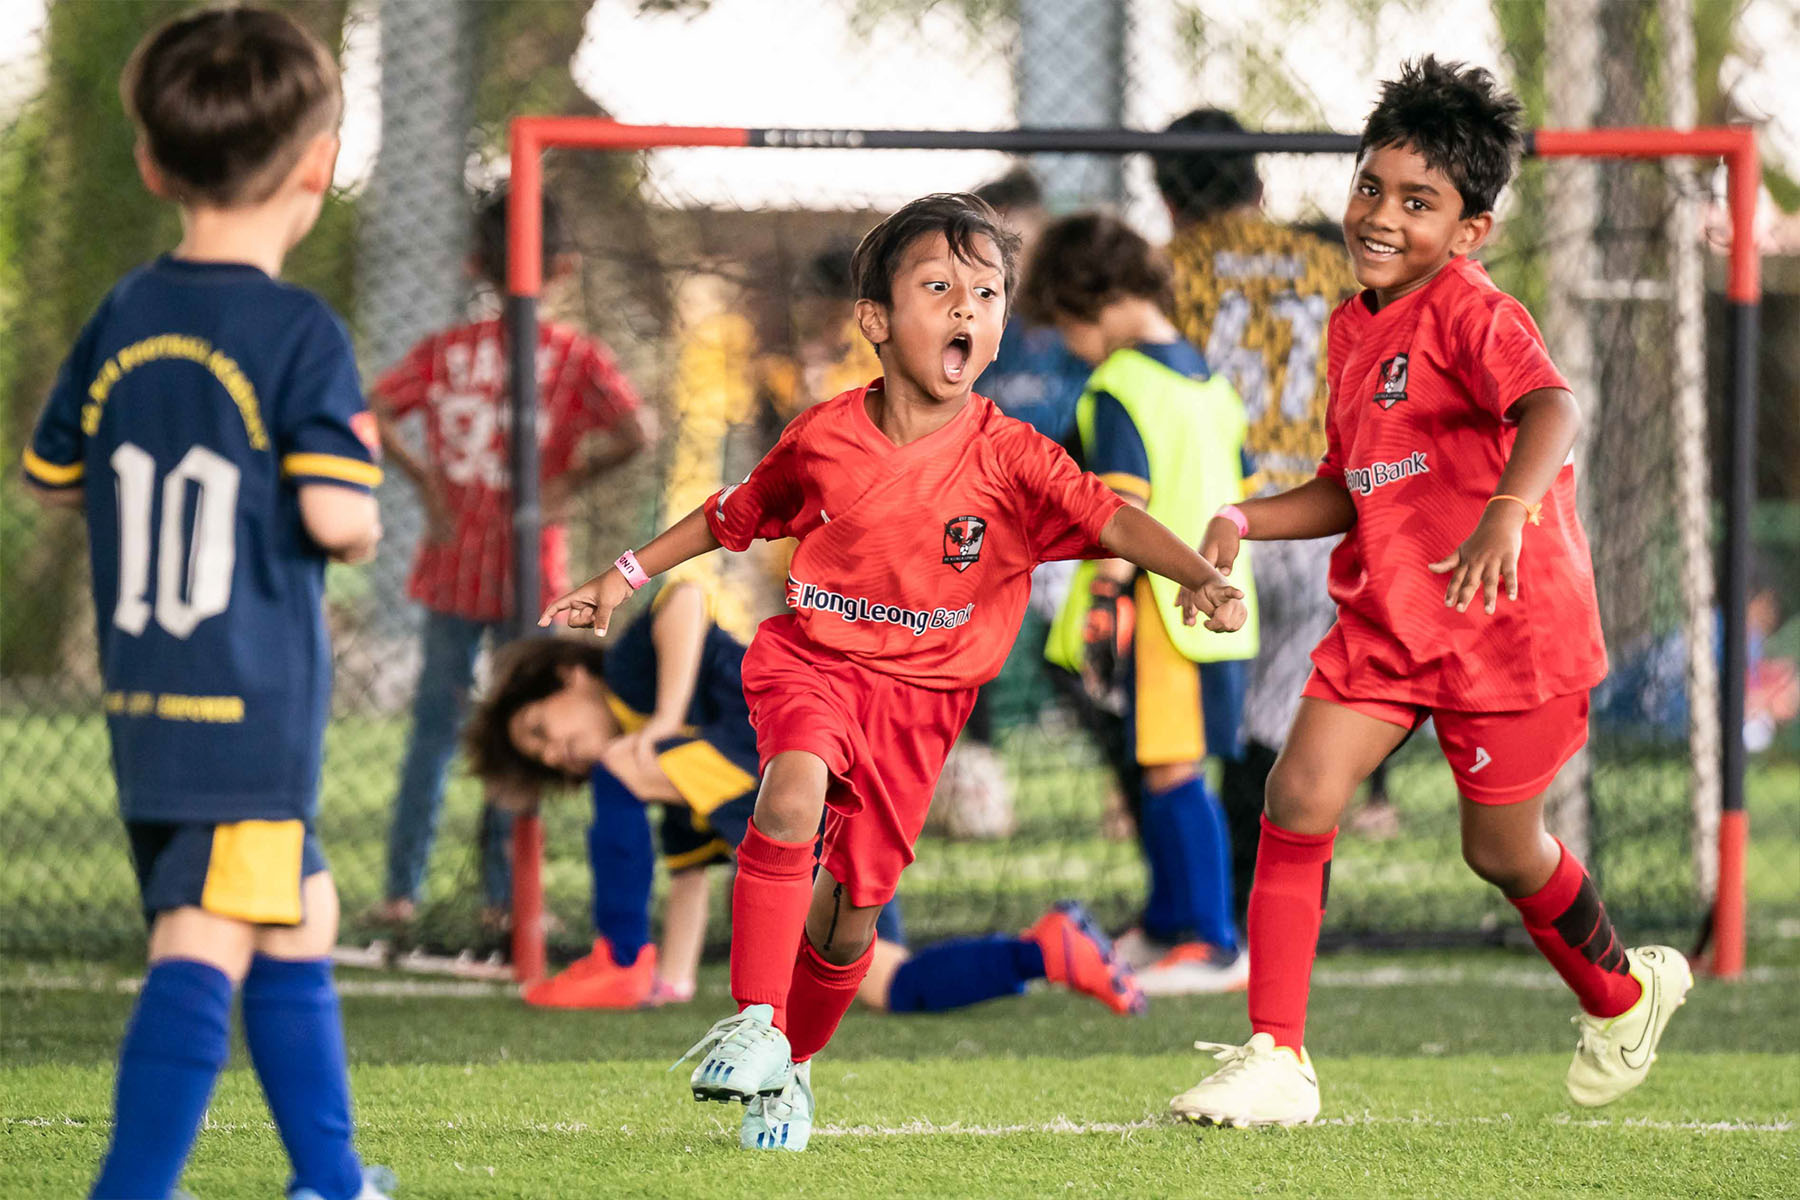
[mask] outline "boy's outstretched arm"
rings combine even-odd
[[[1347,490],[1335,479],[1319,477],[1271,497],[1243,501],[1237,506],[1248,523],[1248,531],[1240,536],[1236,524],[1226,517],[1214,516],[1204,532],[1199,553],[1228,576],[1239,552],[1239,540],[1299,540],[1341,535],[1354,525],[1357,513]]]
[[[634,589],[617,567],[610,568],[550,603],[540,616],[539,626],[548,626],[558,614],[568,612],[567,623],[572,628],[593,627],[597,636],[605,636],[612,611],[632,595]],[[697,508],[636,552],[637,561],[646,576],[653,577],[701,554],[720,548],[720,543],[709,528],[703,508]]]
[[[1247,618],[1242,591],[1231,586],[1217,570],[1169,529],[1143,511],[1128,504],[1119,508],[1101,531],[1100,544],[1115,555],[1182,585],[1179,599],[1185,624],[1194,625],[1198,613],[1208,613],[1207,629],[1224,633],[1241,628]]]
[[[85,490],[78,486],[62,488],[47,488],[28,481],[27,486],[28,491],[38,503],[50,508],[81,508],[85,501]]]
[[[654,708],[645,724],[629,737],[634,739],[634,753],[647,765],[655,761],[656,743],[681,731],[696,689],[709,621],[705,591],[700,586],[685,581],[668,585],[658,600],[650,633],[658,661]]]
[[[1569,390],[1545,387],[1525,394],[1508,410],[1519,426],[1513,449],[1490,500],[1471,535],[1446,557],[1429,565],[1431,572],[1450,575],[1444,603],[1464,612],[1478,591],[1483,595],[1485,613],[1495,613],[1501,584],[1510,600],[1518,599],[1517,569],[1525,521],[1536,523],[1539,504],[1567,461],[1581,427],[1580,409]]]

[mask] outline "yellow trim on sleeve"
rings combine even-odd
[[[642,727],[648,721],[648,714],[640,713],[628,705],[609,689],[605,693],[606,703],[619,727],[620,733],[631,733]]]
[[[1146,479],[1126,472],[1110,472],[1099,475],[1101,482],[1114,491],[1128,493],[1148,501],[1151,495],[1151,483]]]
[[[722,838],[716,838],[705,845],[677,854],[665,856],[664,861],[665,867],[672,872],[709,864],[713,861],[725,860],[731,856],[731,845]]]
[[[275,821],[256,820],[216,825],[200,904],[204,911],[255,924],[297,925],[302,921],[301,881],[305,828],[302,820]]]
[[[282,472],[285,477],[304,476],[336,479],[373,488],[380,484],[383,477],[381,469],[373,464],[352,458],[320,453],[293,453],[282,458]]]
[[[698,820],[705,821],[715,809],[755,788],[757,780],[707,742],[695,740],[674,747],[658,756],[659,765]]]
[[[35,453],[29,446],[23,450],[22,460],[25,471],[36,481],[50,487],[66,487],[82,479],[85,471],[85,464],[79,461],[68,465],[53,464]]]

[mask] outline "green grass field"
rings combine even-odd
[[[695,1104],[668,1065],[727,1005],[721,972],[709,972],[696,1005],[629,1014],[528,1011],[498,988],[345,972],[346,1009],[363,1151],[400,1172],[404,1196],[825,1196],[1247,1196],[1793,1196],[1800,1168],[1800,954],[1790,942],[1757,954],[1766,965],[1733,984],[1702,981],[1671,1026],[1658,1065],[1641,1091],[1602,1111],[1573,1109],[1560,1087],[1573,1040],[1569,997],[1535,957],[1501,951],[1399,956],[1337,955],[1321,959],[1309,1036],[1325,1090],[1321,1125],[1292,1131],[1200,1131],[1164,1119],[1166,1098],[1197,1080],[1209,1061],[1188,1043],[1245,1036],[1242,997],[1158,1001],[1145,1019],[1115,1019],[1084,999],[1046,991],[946,1016],[891,1018],[855,1010],[815,1069],[821,1126],[806,1156],[749,1156],[735,1150],[737,1108]],[[87,966],[15,965],[0,973],[0,1196],[79,1194],[106,1142],[112,1055],[132,998],[118,972]],[[240,1052],[222,1083],[184,1183],[201,1198],[279,1196],[286,1168],[261,1099]]]

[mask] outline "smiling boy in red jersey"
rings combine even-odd
[[[1544,828],[1543,792],[1587,736],[1588,691],[1607,670],[1588,546],[1578,518],[1570,457],[1581,415],[1528,313],[1468,258],[1492,231],[1492,208],[1521,150],[1517,104],[1485,71],[1425,58],[1388,83],[1364,130],[1342,230],[1363,292],[1340,305],[1330,323],[1327,452],[1315,479],[1282,494],[1229,507],[1210,523],[1201,552],[1228,571],[1243,537],[1274,540],[1346,535],[1332,555],[1330,586],[1339,620],[1319,645],[1290,738],[1268,781],[1261,846],[1249,908],[1251,1042],[1213,1047],[1224,1066],[1171,1103],[1181,1117],[1221,1125],[1301,1124],[1317,1117],[1319,1089],[1303,1044],[1307,995],[1338,819],[1359,783],[1429,715],[1458,784],[1464,859],[1518,907],[1529,935],[1579,998],[1581,1037],[1566,1085],[1577,1104],[1608,1104],[1644,1079],[1665,1024],[1692,984],[1686,960],[1667,946],[1624,950],[1582,864]]]
[[[545,609],[603,634],[611,614],[647,577],[721,545],[741,551],[757,538],[798,537],[787,596],[792,612],[762,624],[745,658],[743,672],[764,778],[740,853],[733,900],[732,991],[741,1011],[717,1023],[690,1053],[709,1051],[691,1077],[695,1097],[749,1103],[739,1140],[743,1148],[805,1149],[814,1111],[808,1063],[834,1032],[868,968],[876,917],[912,856],[937,777],[981,685],[996,675],[1017,634],[1035,564],[1070,557],[1122,557],[1181,583],[1185,620],[1209,613],[1208,629],[1234,630],[1246,619],[1240,593],[1174,534],[1076,466],[1060,448],[971,390],[997,348],[1015,273],[1016,242],[985,203],[969,195],[934,195],[909,204],[866,235],[854,258],[859,328],[881,357],[885,377],[802,413],[744,483],[724,489],[649,545]],[[822,869],[813,877],[820,817],[824,817]]]

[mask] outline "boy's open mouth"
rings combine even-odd
[[[972,338],[968,333],[960,332],[952,336],[943,351],[943,362],[945,373],[951,382],[960,382],[965,370],[972,348]]]

